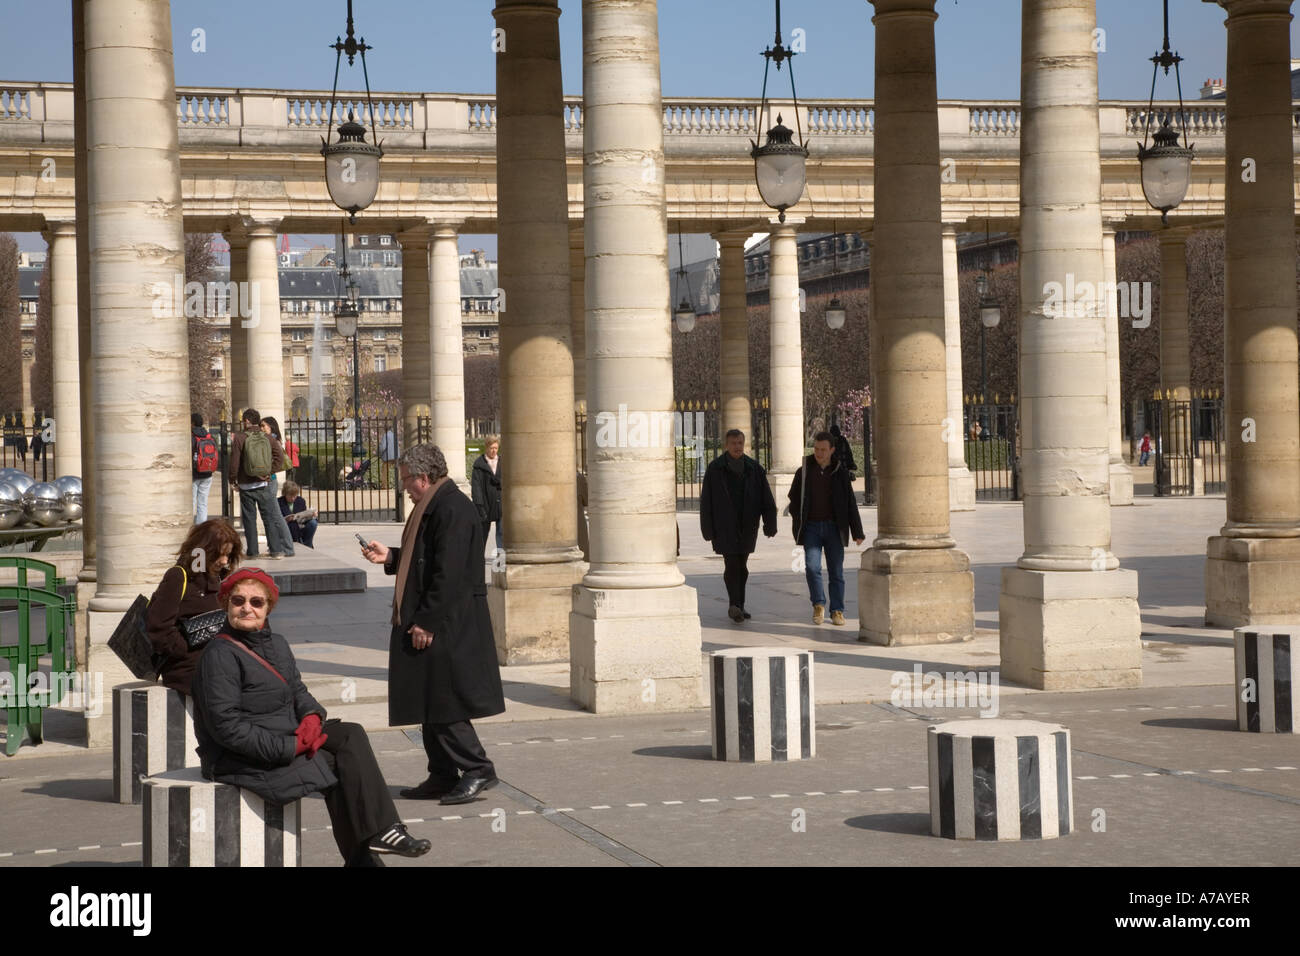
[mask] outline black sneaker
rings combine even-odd
[[[428,852],[431,848],[431,841],[411,837],[401,822],[394,824],[381,833],[374,836],[368,841],[368,847],[371,852],[378,854],[396,854],[407,857],[418,857]]]

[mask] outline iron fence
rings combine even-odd
[[[1019,433],[1018,406],[1014,403],[990,403],[977,401],[975,396],[968,396],[964,405],[963,422],[963,445],[965,462],[974,479],[977,500],[1020,500],[1022,496],[1019,475]]]
[[[23,472],[40,482],[51,482],[62,475],[57,468],[57,432],[51,419],[43,413],[37,412],[29,420],[21,413],[14,413],[4,416],[0,429],[3,436],[3,448],[0,452],[0,467],[13,468]],[[55,441],[46,441],[51,436]]]
[[[1151,435],[1154,466],[1152,488],[1154,496],[1183,496],[1224,493],[1226,489],[1226,474],[1223,407],[1221,398],[1196,397],[1190,400],[1154,399],[1144,402],[1143,417],[1145,428]]]

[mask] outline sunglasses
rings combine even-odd
[[[232,595],[229,600],[232,606],[237,607],[241,607],[247,602],[253,609],[261,609],[268,603],[264,597],[258,596],[245,597],[244,595]]]

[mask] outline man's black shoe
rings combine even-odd
[[[488,777],[468,774],[463,776],[455,788],[440,800],[440,805],[456,805],[470,802],[476,798],[481,792],[496,786],[499,781],[495,775]]]
[[[752,615],[748,612],[744,610],[743,615],[743,616],[745,620],[751,619]]]
[[[378,854],[396,854],[408,857],[419,857],[431,849],[431,841],[411,837],[402,823],[396,823],[383,832],[372,837],[368,842],[368,847],[371,852]]]
[[[744,620],[745,615],[742,609],[733,605],[728,608],[728,615],[732,621],[738,623]]]
[[[399,796],[404,799],[436,799],[444,796],[455,788],[458,781],[454,779],[449,781],[440,780],[431,776],[416,787],[399,790]]]

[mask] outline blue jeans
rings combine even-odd
[[[247,544],[246,554],[249,558],[258,556],[257,527],[257,514],[260,510],[266,529],[267,544],[272,554],[282,553],[288,556],[294,555],[294,548],[287,524],[278,507],[274,483],[261,488],[250,490],[239,489],[241,515]]]
[[[1146,465],[1151,453],[1148,451],[1144,451],[1140,453],[1139,466],[1144,466]]]
[[[809,521],[804,527],[803,542],[805,553],[805,572],[811,600],[814,605],[826,606],[826,596],[823,588],[821,567],[823,550],[825,552],[830,591],[830,611],[844,611],[845,585],[843,570],[844,548],[836,523],[831,520]]]
[[[194,524],[200,524],[207,520],[208,514],[208,499],[213,478],[211,474],[204,477],[192,479],[193,505],[195,515]]]

